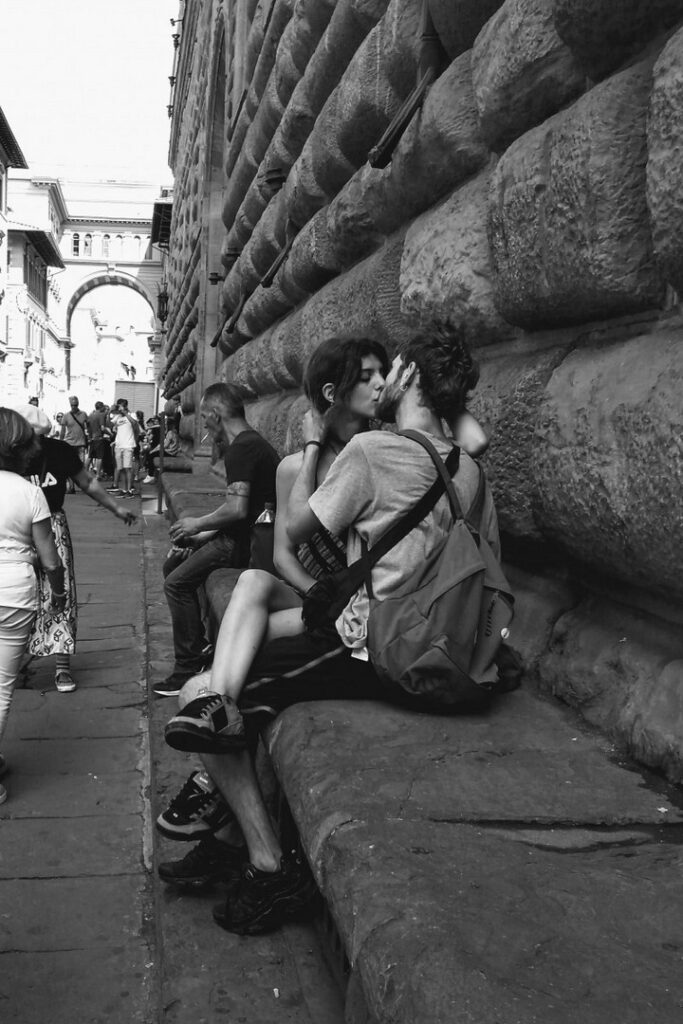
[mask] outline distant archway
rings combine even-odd
[[[147,289],[134,278],[117,271],[97,274],[83,282],[76,290],[69,301],[66,314],[66,332],[69,340],[71,336],[71,322],[74,310],[84,295],[96,288],[111,285],[115,286],[119,285],[130,288],[138,292],[149,304],[156,318],[156,310],[154,301]]]

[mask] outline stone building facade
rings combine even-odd
[[[683,324],[677,298],[683,286],[683,0],[315,0],[190,0],[181,6],[173,81],[170,157],[176,181],[168,250],[169,312],[164,389],[182,401],[186,437],[199,453],[196,408],[202,388],[219,377],[243,384],[250,396],[249,418],[284,452],[297,444],[303,367],[310,352],[328,335],[368,332],[392,348],[420,321],[448,319],[466,333],[481,363],[481,382],[471,407],[491,433],[486,465],[497,499],[508,561],[519,598],[514,639],[543,684],[623,739],[641,760],[683,779],[683,489],[682,432]]]
[[[73,349],[72,320],[83,299],[97,287],[113,285],[136,291],[148,304],[154,324],[149,333],[149,346],[155,355],[161,347],[163,323],[155,316],[159,292],[163,289],[161,251],[151,243],[153,209],[160,187],[144,183],[61,179],[24,168],[8,174],[7,228],[9,245],[7,262],[6,357],[0,375],[0,386],[7,400],[25,400],[34,395],[49,414],[66,408],[69,391],[75,391],[85,404],[92,391],[97,397],[112,392],[114,378],[103,352],[104,337],[93,324],[91,343]]]

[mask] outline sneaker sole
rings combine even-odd
[[[217,736],[191,723],[177,723],[171,722],[166,726],[164,734],[166,743],[174,749],[183,752],[206,754],[218,754],[244,750],[247,745],[246,736]]]
[[[199,821],[180,826],[169,825],[161,815],[156,821],[156,829],[160,834],[169,839],[179,841],[192,841],[213,834],[234,819],[230,816],[215,825],[208,825],[204,822]]]
[[[155,694],[163,697],[168,696],[177,696],[180,694],[182,687],[172,690],[153,687],[153,691]]]
[[[224,880],[224,876],[197,876],[193,878],[179,878],[169,875],[167,876],[162,873],[160,864],[158,871],[159,878],[165,883],[178,889],[201,891],[212,887]]]

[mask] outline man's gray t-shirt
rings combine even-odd
[[[369,548],[423,496],[436,479],[436,470],[427,452],[414,441],[388,432],[371,431],[355,436],[336,459],[324,481],[309,499],[310,507],[323,526],[332,533],[342,537],[348,528],[347,558],[349,565],[361,555],[361,537]],[[427,558],[449,530],[452,522],[448,498],[444,495],[425,519],[377,563],[372,572],[373,590],[377,599],[382,600],[404,583],[419,564]],[[364,586],[351,600],[335,624],[344,643],[363,656],[366,648],[368,604]],[[477,491],[480,469],[468,455],[461,451],[459,469],[454,479],[456,493],[465,512],[470,508]],[[495,554],[499,555],[499,540],[496,512],[488,490],[480,528]],[[432,435],[426,435],[445,460],[453,445]]]
[[[87,428],[88,418],[86,413],[79,409],[75,414],[72,410],[64,414],[62,420],[62,426],[64,429],[64,441],[68,444],[74,447],[84,447],[88,444],[87,435]]]

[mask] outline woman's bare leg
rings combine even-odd
[[[300,601],[292,589],[270,574],[261,570],[247,570],[240,575],[220,626],[211,673],[211,690],[236,700],[241,692],[256,654],[266,638],[297,633],[302,629]]]

